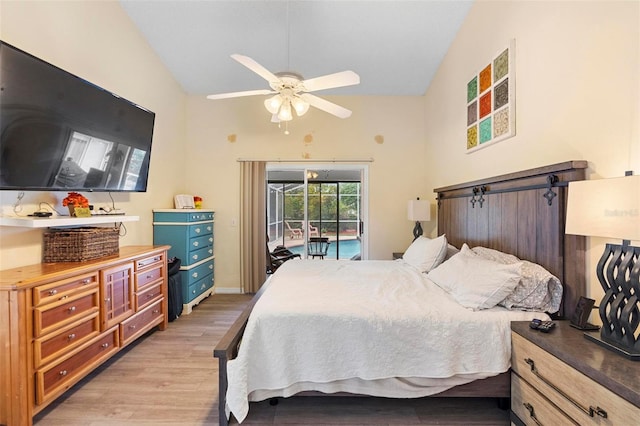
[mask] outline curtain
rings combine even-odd
[[[260,161],[241,161],[240,228],[241,285],[243,293],[256,293],[266,279],[266,246],[267,242],[266,237],[266,162]]]

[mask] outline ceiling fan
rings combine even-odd
[[[232,53],[231,57],[263,78],[268,82],[271,89],[263,89],[208,95],[207,98],[213,100],[248,96],[276,94],[264,101],[265,107],[272,115],[272,122],[289,121],[293,119],[292,110],[296,112],[296,116],[302,116],[307,112],[310,105],[340,118],[347,118],[351,116],[351,111],[341,106],[309,93],[315,91],[359,84],[360,80],[358,74],[349,70],[305,80],[298,73],[286,72],[272,73],[254,60],[246,56]]]

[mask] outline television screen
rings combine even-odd
[[[146,191],[155,114],[148,110],[6,43],[0,40],[0,190],[105,191]]]

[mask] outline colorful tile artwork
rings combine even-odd
[[[513,59],[516,41],[512,40],[507,48],[501,50],[497,56],[468,81],[467,86],[467,152],[472,152],[494,142],[511,137],[515,135],[515,114],[514,83],[515,79],[513,67]]]

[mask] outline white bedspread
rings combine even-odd
[[[241,422],[248,414],[248,396],[255,391],[287,388],[302,383],[325,383],[356,378],[367,380],[394,378],[447,378],[456,376],[489,377],[507,371],[510,366],[510,321],[547,317],[539,313],[512,311],[499,307],[476,312],[463,308],[423,274],[403,261],[287,261],[272,277],[269,286],[256,304],[248,321],[237,358],[228,362],[227,408]],[[401,391],[391,388],[382,397],[408,397]]]

